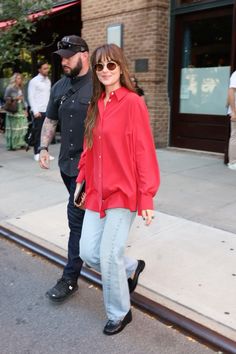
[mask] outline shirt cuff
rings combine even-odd
[[[77,177],[76,182],[77,183],[83,183],[81,182],[85,179],[85,175],[84,171],[80,171]]]
[[[154,208],[153,197],[150,195],[142,195],[141,194],[139,203],[138,208],[138,215],[141,215],[142,210],[154,210]]]

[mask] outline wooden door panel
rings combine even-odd
[[[204,139],[216,141],[225,141],[225,135],[227,132],[227,125],[216,125],[212,126],[207,123],[201,123],[203,124],[198,123],[180,122],[175,128],[177,136],[186,138],[191,139]],[[209,129],[211,132],[211,140],[209,137]]]
[[[218,141],[200,138],[196,139],[192,138],[187,138],[180,136],[178,138],[177,134],[173,139],[173,146],[181,148],[196,150],[207,151],[212,152],[221,153],[225,151],[225,141]]]

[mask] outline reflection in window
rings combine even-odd
[[[198,68],[183,68],[181,71],[181,79],[180,102],[180,113],[203,114],[226,115],[227,113],[226,103],[227,97],[227,89],[229,82],[230,69],[229,65],[224,67]]]
[[[229,15],[225,17],[215,18],[211,20],[199,20],[185,24],[183,36],[182,57],[181,82],[180,93],[180,113],[226,115],[226,100],[230,71],[230,49],[231,27],[232,19]]]

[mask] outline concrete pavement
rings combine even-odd
[[[223,164],[221,155],[168,149],[157,150],[161,172],[161,187],[155,201],[156,217],[151,227],[145,227],[141,218],[136,218],[127,246],[127,254],[146,260],[146,267],[141,277],[137,292],[186,316],[234,340],[236,332],[236,222],[235,218],[236,202],[236,172],[228,169]],[[18,233],[62,255],[66,255],[68,229],[66,218],[66,206],[67,194],[60,177],[56,161],[52,161],[50,171],[41,170],[32,157],[32,152],[19,151],[9,152],[5,151],[2,133],[0,139],[0,190],[1,194],[0,215],[0,225]],[[51,145],[50,154],[58,156],[59,144]]]
[[[1,322],[0,331],[0,354],[7,354],[112,354],[119,354],[123,353],[136,354],[211,354],[216,352],[173,329],[172,326],[166,325],[158,321],[153,317],[135,308],[132,308],[133,321],[121,333],[110,337],[103,335],[102,330],[107,320],[104,311],[102,292],[96,287],[85,281],[80,281],[79,291],[68,301],[60,305],[51,303],[42,292],[45,287],[49,287],[60,276],[61,268],[37,256],[25,249],[1,238],[0,248],[1,252],[0,263],[1,272],[0,303]]]

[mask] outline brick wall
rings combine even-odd
[[[95,0],[82,0],[82,35],[89,44],[91,52],[98,46],[107,42],[107,25],[122,23],[124,27],[123,42],[125,54],[128,60],[131,73],[134,73],[135,64],[136,59],[149,58],[149,71],[146,73],[135,73],[139,81],[140,86],[144,89],[155,140],[156,146],[166,146],[168,142],[169,110],[169,105],[167,93],[168,44],[169,28],[169,0],[131,0],[127,1],[113,0],[112,3],[105,0],[93,1]]]

